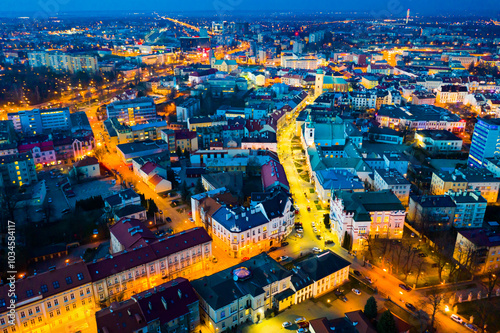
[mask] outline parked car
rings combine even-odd
[[[300,333],[306,333],[310,331],[306,328],[300,328],[295,332]]]
[[[194,223],[194,219],[190,217],[188,220],[192,223]]]
[[[310,213],[311,209],[310,206],[307,206],[307,209]]]
[[[464,326],[468,328],[469,329],[474,332],[478,332],[478,329],[476,325],[469,323],[464,323]]]
[[[426,257],[428,256],[424,253],[419,253],[418,256],[422,258]]]
[[[353,293],[357,295],[361,295],[361,291],[357,289],[353,288],[352,291]]]
[[[357,270],[355,270],[353,271],[354,275],[355,275],[359,277],[363,275]]]
[[[166,217],[166,221],[168,222],[172,222],[171,218],[170,217]]]
[[[322,240],[322,236],[318,234],[317,236],[316,234],[316,238],[319,240]]]
[[[315,223],[313,222],[311,223],[312,227],[315,227]]]
[[[300,321],[302,322],[298,322],[297,325],[299,328],[300,329],[307,329],[309,326],[309,322],[307,321]]]
[[[450,317],[452,320],[460,324],[464,324],[462,323],[464,322],[462,318],[461,318],[457,315],[456,314],[452,314]]]
[[[218,261],[216,257],[214,256],[212,256],[212,261],[213,263],[217,263]]]
[[[408,291],[408,292],[412,290],[410,287],[404,284],[399,284],[399,287],[406,291]]]
[[[366,281],[370,284],[374,283],[373,282],[370,277],[366,276],[365,277]]]
[[[60,213],[65,214],[66,214],[70,212],[70,209],[68,208],[65,209],[61,211],[63,212]]]
[[[303,317],[299,317],[295,319],[295,323],[297,324],[297,323],[306,321],[307,320]]]
[[[333,244],[334,246],[334,244],[333,240],[326,240],[325,243],[326,244],[328,245]]]
[[[340,298],[343,302],[347,302],[348,300],[346,296],[341,296]]]
[[[249,257],[244,257],[241,259],[241,263],[242,262],[246,261],[250,259]]]
[[[282,242],[281,245],[283,247],[289,245],[289,242],[285,241],[286,242]]]
[[[270,252],[274,251],[278,249],[278,247],[272,247],[269,249],[269,253]]]
[[[283,328],[286,328],[293,325],[291,322],[285,321],[287,322],[283,322],[282,325]]]
[[[295,230],[297,231],[295,232],[299,233],[303,233],[304,232],[303,229],[300,228]]]
[[[297,236],[296,237],[300,239],[303,238],[303,234],[299,233],[295,235]]]
[[[409,310],[414,311],[416,310],[415,306],[413,304],[409,303],[405,303],[405,305]]]
[[[287,256],[281,256],[277,258],[278,263],[279,262],[282,262],[287,260],[290,258]]]
[[[313,247],[312,250],[313,253],[318,253],[322,251],[321,249],[317,247]]]

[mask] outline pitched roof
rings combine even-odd
[[[74,167],[82,167],[94,165],[100,164],[99,163],[98,159],[92,156],[88,156],[83,159],[78,161],[74,164]]]
[[[330,275],[349,266],[351,263],[330,251],[331,250],[327,250],[315,255],[310,257],[305,260],[300,262],[296,264],[297,269],[304,271],[312,280],[317,281],[321,280],[325,277]]]
[[[140,169],[143,172],[147,175],[149,175],[155,168],[156,170],[157,164],[149,161],[143,165]]]
[[[144,246],[149,245],[147,244],[153,242],[157,239],[152,232],[146,227],[142,221],[136,219],[126,218],[122,218],[108,229],[110,229],[110,234],[112,234],[125,249],[129,250],[137,247]]]

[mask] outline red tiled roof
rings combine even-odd
[[[142,221],[136,219],[126,218],[121,218],[120,220],[109,228],[111,234],[117,239],[119,243],[123,245],[125,249],[132,249],[141,246],[146,246],[150,243],[155,241],[157,239],[154,235],[147,227]]]
[[[165,179],[161,176],[157,174],[152,177],[148,179],[148,182],[155,186],[157,186],[160,182],[164,180]]]
[[[17,296],[16,304],[20,306],[22,302],[26,301],[32,298],[41,296],[45,298],[49,297],[91,282],[91,278],[89,272],[85,263],[82,261],[59,268],[18,280],[15,283],[16,296]],[[1,306],[1,304],[9,304],[9,299],[8,295],[9,289],[9,283],[0,287],[0,299],[6,303],[0,302],[0,314],[8,310],[5,306]]]
[[[143,165],[140,169],[143,172],[147,175],[148,175],[155,169],[156,169],[157,166],[158,165],[152,162],[149,161]]]
[[[264,189],[266,189],[271,186],[277,183],[277,182],[285,186],[285,187],[289,187],[289,185],[283,166],[279,163],[273,160],[271,160],[262,166],[261,171],[262,182]]]

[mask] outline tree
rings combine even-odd
[[[181,197],[184,202],[186,202],[189,195],[189,190],[187,186],[186,181],[183,181],[181,185]]]
[[[436,313],[440,304],[443,299],[443,294],[435,287],[429,291],[426,302],[422,306],[429,305],[431,306],[431,322],[430,324],[431,328],[434,328],[434,324],[435,318]]]
[[[156,204],[153,199],[148,199],[148,212],[151,216],[152,215],[157,212],[158,212],[158,208]]]
[[[176,153],[179,158],[183,157],[182,156],[182,151],[180,147],[178,146],[176,149]]]
[[[197,179],[199,180],[197,182],[194,190],[195,194],[197,194],[205,192],[205,188],[203,186],[201,179]]]
[[[331,225],[330,221],[330,217],[329,214],[324,214],[324,225],[326,230],[330,230]]]
[[[190,157],[190,151],[187,149],[185,149],[183,155],[184,153],[184,157],[187,159],[191,158]]]
[[[383,313],[378,322],[377,327],[377,332],[380,333],[397,333],[397,330],[395,320],[393,315],[390,310],[388,310]]]
[[[374,297],[372,295],[367,301],[364,308],[364,313],[368,318],[372,320],[376,318],[377,316],[378,310],[377,303]]]
[[[499,276],[499,272],[495,272],[491,270],[489,270],[488,275],[488,280],[486,285],[487,291],[487,296],[488,300],[490,297],[491,299],[492,293],[497,283]]]
[[[346,230],[342,244],[342,247],[349,251],[351,251],[351,238],[347,231]]]

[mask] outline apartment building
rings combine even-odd
[[[458,231],[454,249],[453,257],[465,267],[475,274],[479,275],[497,271],[500,266],[500,236],[493,231],[481,228],[477,228]]]
[[[0,174],[2,178],[2,183],[6,185],[10,184],[18,186],[22,186],[24,184],[31,184],[37,181],[37,178],[35,162],[30,151],[25,153],[20,153],[8,155],[4,155],[0,156]]]
[[[157,117],[156,106],[153,99],[148,97],[135,98],[137,99],[118,101],[111,103],[106,106],[107,114],[108,118],[116,117],[119,123],[131,126],[138,124],[143,124],[151,121],[155,121]]]
[[[408,212],[408,221],[418,226],[420,229],[425,231],[430,230],[449,230],[455,222],[455,214],[457,205],[455,203],[449,195],[425,195],[421,196],[413,195],[410,198]]]
[[[456,205],[454,222],[453,224],[455,228],[478,228],[482,227],[487,204],[487,200],[482,196],[479,190],[463,192],[465,191],[454,192],[450,190],[446,193],[453,200]]]
[[[264,251],[279,244],[292,231],[295,219],[292,200],[289,194],[281,189],[268,193],[263,201],[253,204],[249,208],[241,207],[233,207],[221,206],[211,217],[212,235],[215,239],[215,242],[225,249],[234,257],[243,257],[255,251]]]
[[[411,183],[400,173],[396,170],[388,169],[375,169],[374,174],[374,187],[376,191],[389,190],[393,192],[405,207],[408,206]]]
[[[35,51],[33,52],[28,52],[28,61],[31,68],[44,67],[48,67],[58,71],[63,71],[73,73],[81,71],[88,72],[98,72],[98,63],[97,56],[85,54],[71,53],[66,53],[58,51],[53,51],[49,52],[43,51]]]
[[[12,121],[16,131],[21,132],[26,135],[35,135],[45,133],[50,134],[54,131],[70,130],[72,126],[69,108],[56,108],[52,109],[46,109],[42,110],[38,109],[20,111],[16,113],[8,113],[8,119]]]
[[[468,164],[469,166],[479,168],[486,165],[486,159],[496,157],[500,154],[500,119],[487,119],[478,117],[474,128],[474,132],[472,137],[469,155]]]
[[[462,147],[462,139],[450,132],[445,130],[422,130],[420,131],[416,131],[414,137],[417,144],[420,147],[432,154],[449,153],[456,153],[461,151]]]
[[[442,85],[437,89],[436,100],[437,103],[445,104],[450,103],[463,103],[464,99],[468,95],[468,90],[467,86],[457,85]]]

